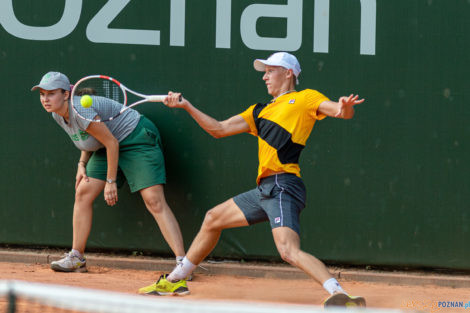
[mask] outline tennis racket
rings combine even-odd
[[[103,75],[92,75],[81,78],[73,87],[71,94],[71,105],[74,112],[82,119],[93,122],[104,122],[113,120],[131,108],[139,104],[146,102],[163,102],[167,95],[147,95],[136,92],[128,88],[117,80],[111,77]],[[132,94],[142,99],[128,105],[128,94]],[[180,96],[180,101],[183,99]]]

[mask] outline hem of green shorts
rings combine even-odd
[[[134,187],[129,186],[132,194],[143,189],[157,185],[164,185],[166,184],[166,180],[165,180],[161,182],[154,182],[146,184],[142,184],[138,186],[134,186]]]
[[[144,183],[137,186],[131,187],[129,184],[129,186],[131,193],[134,193],[142,189],[157,185],[165,185],[166,183],[166,178],[165,180],[148,183]],[[97,177],[93,175],[88,175],[88,177],[89,177],[100,180],[104,182],[106,182],[106,179],[101,177]],[[117,185],[118,183],[118,188],[121,188],[124,184],[126,182],[125,178],[122,182],[118,179]]]

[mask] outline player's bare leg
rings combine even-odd
[[[215,247],[219,239],[223,229],[245,226],[249,226],[244,215],[232,199],[230,199],[215,207],[207,212],[201,228],[181,264],[176,267],[170,275],[162,275],[156,283],[139,289],[139,294],[174,295],[184,295],[189,293],[186,283],[185,278],[192,273],[194,269]]]
[[[192,263],[197,265],[204,260],[207,256],[215,247],[220,237],[222,230],[225,229],[245,226],[249,225],[243,213],[233,200],[232,198],[220,204],[207,212],[200,230],[193,241],[187,253],[187,257]]]
[[[287,227],[277,227],[272,230],[274,241],[282,259],[292,265],[297,267],[316,280],[320,284],[333,277],[329,272],[325,265],[319,260],[313,256],[305,252],[300,249],[300,239],[298,233]]]
[[[89,177],[89,181],[82,180],[77,188],[75,195],[75,199],[73,215],[73,243],[72,248],[83,254],[85,250],[87,240],[92,226],[93,202],[102,191],[105,185],[104,181]]]
[[[163,185],[155,185],[141,190],[140,192],[147,208],[156,221],[161,231],[163,236],[173,252],[177,256],[185,256],[182,234],[178,223],[172,211],[168,205],[165,198]]]
[[[300,239],[298,233],[287,227],[279,227],[272,230],[273,236],[277,248],[283,260],[300,269],[313,278],[325,288],[331,295],[324,303],[324,306],[352,306],[363,307],[365,306],[365,302],[364,298],[351,296],[347,295],[333,276],[329,272],[325,265],[319,260],[310,254],[305,252],[300,249]]]
[[[93,178],[89,178],[88,181],[82,180],[78,186],[76,191],[73,216],[73,239],[72,250],[66,254],[59,260],[51,262],[51,270],[62,272],[87,272],[85,256],[83,256],[87,240],[91,229],[92,221],[92,204],[96,197],[100,194],[104,187],[105,182]]]
[[[190,275],[196,266],[213,250],[219,239],[223,229],[249,225],[244,215],[232,199],[230,199],[208,211],[206,215],[200,230],[194,240],[186,256],[183,260],[181,264],[176,267],[170,275],[162,275],[156,283],[139,289],[139,294],[174,295],[184,295],[189,293],[186,283],[185,278]]]

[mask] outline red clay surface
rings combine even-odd
[[[193,281],[187,283],[192,293],[184,298],[191,299],[243,301],[256,301],[274,303],[297,304],[320,305],[328,295],[321,287],[312,280],[304,279],[294,279],[253,278],[247,277],[219,275],[206,275],[198,274]],[[161,273],[153,271],[117,269],[93,266],[89,266],[89,273],[59,273],[51,271],[48,265],[0,262],[0,279],[11,279],[45,283],[58,284],[136,294],[137,290],[156,281]],[[383,283],[341,282],[344,289],[352,295],[360,295],[366,298],[369,307],[402,309],[406,311],[437,312],[470,312],[470,308],[459,308],[445,309],[437,306],[439,301],[457,301],[465,304],[470,301],[470,288],[452,288],[429,285],[423,286],[414,286],[392,285]],[[3,298],[0,302],[0,308],[5,303]]]

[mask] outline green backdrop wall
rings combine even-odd
[[[177,89],[202,110],[219,119],[225,119],[242,111],[251,104],[270,100],[260,74],[251,67],[254,58],[267,58],[274,50],[292,51],[303,65],[299,88],[317,89],[333,99],[356,92],[366,99],[350,122],[329,118],[317,123],[301,158],[302,175],[308,189],[308,204],[301,217],[302,248],[329,263],[439,267],[470,269],[470,230],[469,137],[470,1],[406,0],[271,0],[142,0],[138,1],[120,0],[1,0],[0,5],[0,81],[2,88],[0,123],[1,159],[0,244],[69,246],[72,238],[71,223],[76,165],[79,153],[67,136],[42,108],[37,94],[29,91],[48,70],[63,71],[74,81],[87,74],[105,74],[118,78],[131,88],[148,93],[159,93]],[[255,185],[257,162],[256,139],[248,134],[216,140],[205,133],[183,110],[171,110],[158,104],[146,103],[137,108],[157,124],[162,134],[168,174],[166,197],[182,227],[186,246],[190,244],[209,208]],[[107,207],[100,197],[95,203],[94,224],[88,246],[94,248],[143,250],[168,256],[170,251],[138,194],[131,194],[127,186],[120,190],[120,201],[116,207]],[[267,223],[252,227],[225,231],[211,257],[278,259]]]

